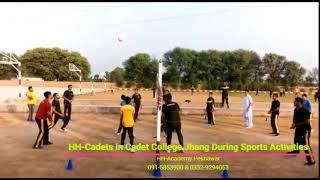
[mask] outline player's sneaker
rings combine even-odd
[[[129,151],[132,153],[135,153],[135,150],[133,148]]]
[[[120,135],[119,131],[118,133],[117,131],[117,135]]]
[[[167,154],[168,153],[172,152],[170,150],[166,150]]]
[[[184,153],[184,148],[182,148],[181,151],[181,153]]]
[[[68,129],[64,128],[64,131],[66,132],[70,131]]]
[[[49,145],[54,144],[52,142],[48,141],[47,143],[43,143],[43,145]]]
[[[280,134],[281,133],[278,133],[274,134],[274,136],[279,136]]]
[[[308,162],[303,165],[313,165],[317,162],[314,161],[312,162]]]
[[[39,147],[33,147],[33,149],[42,149],[44,147],[41,146],[37,146]]]

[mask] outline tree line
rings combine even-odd
[[[163,83],[174,88],[189,88],[193,86],[197,88],[208,89],[218,89],[222,82],[228,82],[231,89],[235,89],[242,90],[247,88],[252,89],[268,90],[273,89],[277,86],[282,86],[286,89],[297,85],[312,86],[318,86],[318,68],[314,68],[309,72],[296,61],[289,60],[284,56],[273,53],[268,53],[261,57],[255,52],[251,50],[239,49],[232,51],[204,50],[200,51],[178,47],[166,52],[163,56],[163,62],[164,68]],[[75,73],[69,72],[68,64],[72,63],[82,70],[82,75],[84,80],[104,81],[115,82],[117,86],[150,88],[154,86],[156,81],[158,68],[158,59],[152,58],[148,53],[139,53],[132,56],[125,60],[122,67],[117,67],[111,71],[106,71],[103,77],[98,74],[91,76],[91,72],[90,65],[87,59],[78,52],[70,51],[59,48],[35,48],[25,52],[22,56],[15,55],[22,65],[22,75],[43,78],[44,80],[73,81],[78,79]],[[0,64],[0,79],[7,79],[16,76],[14,69],[7,65]]]
[[[282,86],[286,89],[299,85],[313,86],[318,85],[318,68],[314,68],[307,73],[306,69],[297,62],[292,60],[289,60],[284,56],[273,53],[267,53],[262,58],[254,51],[242,49],[231,51],[205,50],[199,51],[178,47],[169,51],[164,54],[163,62],[165,69],[163,76],[163,82],[168,85],[174,88],[189,88],[193,86],[204,89],[219,89],[222,82],[228,82],[231,89],[236,89],[241,90],[246,89],[275,90],[276,86]],[[139,53],[126,60],[123,64],[123,68],[118,67],[109,73],[106,71],[106,77],[121,86],[126,82],[126,87],[136,86],[149,88],[153,86],[157,75],[157,60],[152,58],[149,54]]]
[[[78,76],[74,73],[69,72],[69,68],[68,64],[71,63],[75,64],[78,68],[82,70],[82,75],[86,81],[89,77],[91,72],[90,65],[87,59],[78,52],[73,51],[69,51],[65,49],[57,48],[35,48],[27,51],[21,56],[16,56],[21,63],[22,72],[22,76],[27,77],[38,77],[48,81],[56,80],[61,81],[66,81],[79,80]],[[0,64],[0,79],[9,79],[16,76],[16,72],[11,66]],[[1,54],[0,59],[2,59]]]

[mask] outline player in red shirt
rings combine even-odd
[[[53,143],[49,142],[49,130],[47,121],[49,117],[50,123],[51,121],[51,104],[50,102],[52,98],[52,96],[51,92],[47,91],[44,94],[45,98],[39,105],[36,115],[35,119],[37,124],[39,128],[39,132],[35,143],[33,147],[35,149],[41,148],[41,144],[43,140],[43,145],[48,145]]]

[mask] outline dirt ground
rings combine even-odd
[[[115,106],[119,106],[120,102],[120,96],[123,94],[128,96],[132,96],[133,91],[115,91],[113,94],[109,92],[103,93],[97,93],[93,95],[89,94],[81,95],[76,96],[74,100],[74,104],[79,105],[88,105],[92,106],[96,105]],[[195,108],[197,109],[202,108],[204,109],[206,105],[206,101],[208,97],[208,92],[196,92],[191,96],[191,92],[172,92],[173,100],[178,103],[181,108]],[[260,93],[257,97],[254,92],[251,95],[253,99],[253,109],[255,112],[259,112],[259,114],[266,114],[270,108],[272,99],[270,98],[268,93]],[[230,111],[228,111],[228,114],[241,115],[242,111],[244,93],[240,92],[229,92],[229,101]],[[279,101],[281,102],[280,113],[292,114],[294,108],[293,103],[295,95],[291,94],[288,94],[284,97],[279,97]],[[141,108],[148,107],[156,106],[157,103],[155,97],[154,99],[152,95],[152,91],[140,91],[142,98]],[[314,116],[318,116],[318,103],[313,100],[311,94],[309,98],[312,103]],[[213,96],[217,104],[222,102],[222,101],[220,92],[214,92]],[[185,100],[189,100],[192,102],[185,102]],[[226,104],[224,108],[227,108]]]
[[[68,152],[68,144],[79,143],[90,143],[115,144],[120,142],[120,137],[115,134],[118,124],[118,115],[87,113],[89,114],[79,113],[73,114],[73,118],[69,125],[69,132],[60,132],[59,127],[63,124],[60,120],[55,128],[50,131],[50,139],[54,144],[38,150],[32,149],[38,130],[35,122],[26,122],[26,114],[18,113],[0,113],[0,127],[1,131],[0,142],[4,143],[0,148],[0,160],[1,164],[0,173],[0,177],[152,177],[151,172],[147,170],[147,165],[154,164],[155,157],[72,157],[73,163],[73,171],[67,171],[66,168],[69,157],[63,155]],[[242,126],[242,118],[239,116],[225,116],[216,117],[216,126],[205,124],[204,118],[200,116],[182,116],[183,125],[182,126],[185,143],[202,144],[209,144],[214,143],[223,144],[227,143],[232,144],[239,144],[243,143],[252,144],[269,144],[273,143],[280,144],[288,144],[293,143],[293,130],[288,129],[291,123],[291,118],[287,117],[281,118],[279,122],[280,131],[281,135],[277,137],[272,136],[268,133],[271,131],[270,125],[261,117],[254,117],[254,127],[251,129],[247,129]],[[255,157],[220,157],[220,162],[191,162],[191,164],[225,164],[229,165],[229,176],[232,177],[308,177],[318,177],[319,162],[314,166],[304,166],[305,157],[301,156],[295,157],[286,157],[282,156],[268,157]],[[134,143],[146,143],[150,144],[155,142],[154,138],[156,127],[155,116],[151,115],[141,115],[134,131],[136,138]],[[221,177],[221,171],[166,171],[162,170],[162,177]],[[318,121],[315,121],[314,128],[311,139],[312,148],[315,154],[315,158],[318,159]],[[187,164],[184,162],[160,162],[163,164]],[[173,136],[173,144],[177,144],[177,138],[175,134]],[[138,154],[143,152],[135,152]]]
[[[96,103],[100,103],[102,101],[117,102],[117,105],[120,100],[120,96],[123,94],[129,96],[133,95],[134,91],[115,90],[113,94],[111,92],[103,93],[97,93],[94,95],[89,94],[76,96],[76,100],[81,101],[92,100],[96,100]],[[191,104],[197,103],[204,104],[208,96],[208,92],[194,92],[193,96],[190,92],[171,92],[172,96],[173,96],[173,100],[179,103],[185,103],[185,100],[191,100]],[[255,92],[250,92],[254,102],[266,102],[270,103],[271,100],[268,93],[259,93],[256,97]],[[242,103],[244,93],[240,92],[229,92],[229,100],[230,104],[235,103]],[[151,90],[147,91],[140,91],[142,98],[142,102],[145,101],[147,102],[154,101]],[[286,97],[279,97],[280,102],[291,103],[292,105],[294,98],[294,94],[286,94]],[[217,102],[221,102],[221,92],[215,92],[214,90],[213,95],[214,98]],[[311,100],[313,101],[313,95],[309,95]]]

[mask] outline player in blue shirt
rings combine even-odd
[[[305,93],[302,95],[303,101],[304,99],[303,103],[303,107],[309,111],[310,113],[312,109],[311,108],[312,105],[310,101],[307,97],[307,94]]]
[[[307,144],[310,148],[310,140],[312,128],[312,106],[311,101],[307,98],[307,94],[305,93],[304,92],[302,96],[303,100],[303,106],[309,113],[309,124],[307,126],[307,132],[306,136]]]

